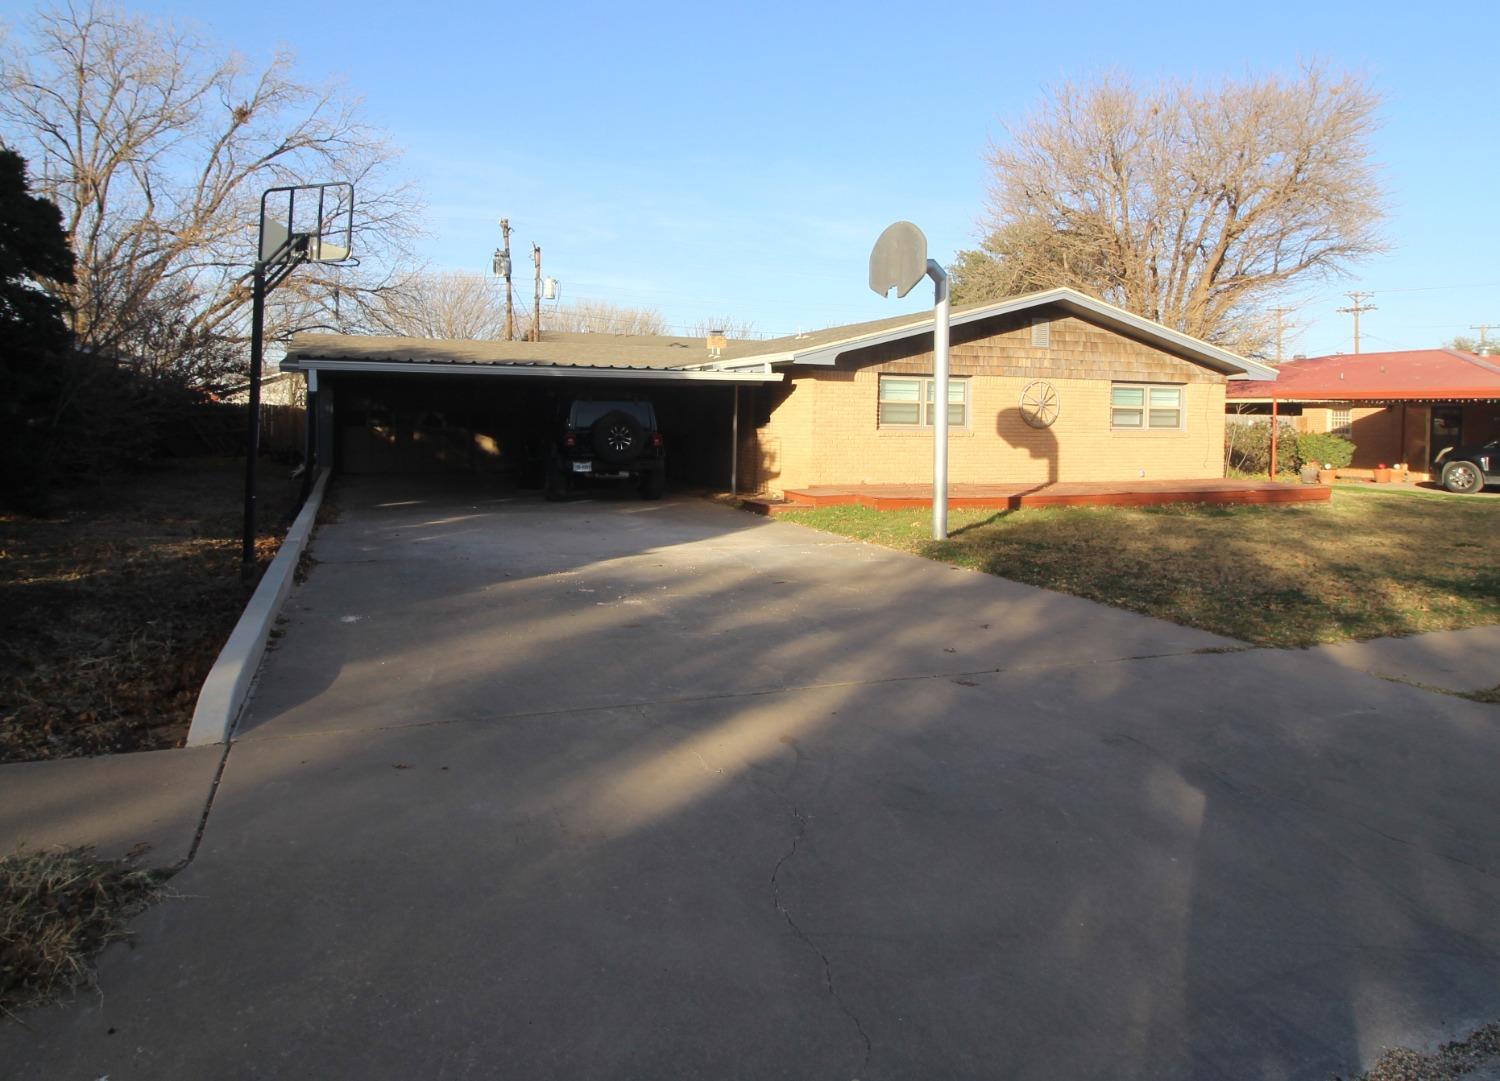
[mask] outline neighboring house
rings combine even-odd
[[[713,350],[697,339],[551,334],[539,342],[453,342],[309,334],[293,340],[282,368],[307,373],[318,400],[319,460],[353,471],[414,471],[445,467],[524,470],[559,402],[573,396],[647,395],[657,404],[673,479],[771,493],[818,484],[923,483],[931,477],[932,315],[926,312],[772,340],[731,342]],[[1222,476],[1226,384],[1229,377],[1272,378],[1274,370],[1070,290],[1059,289],[953,311],[950,398],[950,480],[961,483],[1207,479]]]
[[[1290,418],[1300,431],[1336,433],[1350,438],[1356,446],[1352,469],[1404,464],[1418,477],[1431,477],[1433,459],[1444,447],[1485,442],[1500,436],[1500,362],[1457,350],[1435,349],[1318,357],[1286,362],[1271,382],[1232,381],[1228,390],[1227,409],[1233,414],[1265,417],[1273,410]]]
[[[303,406],[307,403],[304,388],[305,380],[301,373],[288,372],[267,373],[261,380],[261,404],[265,406]],[[232,404],[248,404],[250,384],[246,383],[226,389],[219,396],[222,401]]]

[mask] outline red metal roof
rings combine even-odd
[[[1228,399],[1276,399],[1292,401],[1340,400],[1405,400],[1500,399],[1500,362],[1457,350],[1433,349],[1316,357],[1282,364],[1274,381],[1231,380],[1226,391]]]

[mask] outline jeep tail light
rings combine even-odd
[[[576,446],[576,437],[571,433],[564,436],[564,446],[571,448]]]
[[[661,434],[658,432],[653,432],[651,438],[651,445],[655,448],[660,448],[663,444],[663,440]]]

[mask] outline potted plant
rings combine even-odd
[[[1391,483],[1392,479],[1392,471],[1390,467],[1383,463],[1379,463],[1374,470],[1374,481],[1377,483]]]
[[[1322,470],[1317,462],[1309,461],[1303,463],[1299,471],[1301,483],[1310,484],[1317,483]]]
[[[1324,463],[1317,471],[1316,478],[1319,483],[1326,485],[1334,483],[1337,479],[1338,473],[1331,463]]]

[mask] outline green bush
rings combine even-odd
[[[1270,464],[1270,422],[1266,419],[1245,423],[1232,421],[1225,424],[1225,457],[1227,469],[1250,475],[1266,475]],[[1296,429],[1290,422],[1280,421],[1278,429],[1278,472],[1296,471],[1300,466]]]
[[[1300,462],[1331,467],[1336,469],[1349,467],[1356,446],[1348,439],[1330,433],[1305,433],[1297,436],[1296,441],[1297,454]]]

